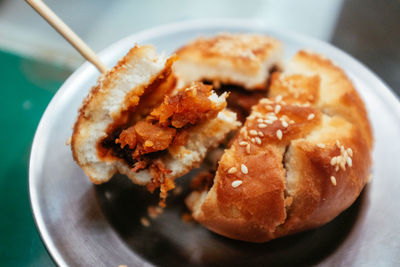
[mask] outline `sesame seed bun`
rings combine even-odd
[[[332,220],[353,203],[367,182],[371,165],[371,152],[373,144],[372,132],[364,104],[346,74],[329,60],[319,55],[300,50],[282,72],[273,74],[269,90],[269,98],[262,99],[252,110],[244,125],[234,139],[230,148],[225,151],[219,163],[212,187],[208,191],[202,188],[192,192],[185,201],[195,220],[214,232],[230,238],[253,242],[262,242],[320,226]]]
[[[172,71],[172,65],[176,57],[166,58],[157,56],[155,50],[152,46],[143,46],[135,45],[110,71],[98,79],[97,85],[93,87],[81,106],[74,128],[71,143],[71,149],[75,160],[92,182],[98,184],[108,181],[117,172],[125,174],[135,183],[145,185],[152,181],[153,175],[147,168],[136,171],[122,159],[109,153],[106,156],[102,155],[101,142],[115,129],[119,127],[127,128],[134,122],[144,118],[156,107],[161,104],[166,95],[170,95],[175,91],[176,79]],[[201,121],[191,127],[184,144],[172,144],[159,158],[169,172],[164,177],[172,179],[183,175],[199,164],[205,156],[207,150],[218,145],[231,130],[236,128],[240,125],[236,120],[236,114],[226,109],[225,95],[218,97],[214,92],[209,98],[216,106],[221,107],[219,112],[205,121]]]

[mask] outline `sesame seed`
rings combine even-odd
[[[352,167],[352,161],[351,157],[347,157],[347,163],[349,167]]]
[[[258,131],[258,135],[262,137],[264,137],[264,134],[260,131]]]
[[[229,174],[232,174],[236,172],[237,170],[237,168],[235,167],[231,167],[228,171]]]
[[[352,157],[353,156],[353,152],[351,148],[347,148],[347,153]]]
[[[286,127],[284,128],[288,127],[288,123],[286,121],[282,120],[281,122],[283,127]]]
[[[261,145],[260,144],[262,143],[260,138],[258,137],[255,138],[257,144]]]
[[[255,138],[251,138],[251,142],[254,143],[255,143]]]
[[[262,123],[258,124],[258,127],[261,128],[265,128],[268,126],[266,125],[267,124]]]
[[[340,148],[340,144],[339,140],[336,140],[336,144],[338,148]]]
[[[339,165],[336,165],[335,170],[336,172],[339,171]]]
[[[248,143],[246,141],[242,141],[238,144],[241,146],[246,146]]]
[[[337,185],[336,178],[333,176],[331,176],[330,179],[332,184],[335,186]]]
[[[244,182],[240,180],[236,180],[231,183],[233,184],[231,184],[233,188],[237,188],[239,186]]]
[[[332,166],[336,165],[337,161],[337,157],[332,157],[330,163]]]
[[[278,114],[280,112],[281,108],[281,106],[280,105],[276,105],[274,111],[274,113]]]
[[[241,171],[243,174],[247,174],[248,173],[248,169],[246,165],[242,164],[241,165]]]
[[[294,120],[290,120],[289,122],[290,124],[294,124],[296,122]]]
[[[309,120],[313,120],[311,119],[315,118],[315,114],[313,113],[312,113],[310,114],[309,114],[307,118]]]
[[[253,129],[249,131],[250,135],[258,135],[257,131]]]
[[[277,95],[279,96],[276,96],[275,100],[276,102],[280,102],[282,100],[282,96],[281,95]]]
[[[249,155],[251,151],[250,150],[250,144],[248,143],[246,147],[246,151]]]
[[[344,154],[345,152],[344,146],[342,144],[340,147],[341,154]]]
[[[344,160],[343,159],[340,163],[340,167],[344,172],[346,169],[346,165],[345,167],[346,161]]]
[[[277,138],[280,140],[282,139],[282,135],[283,135],[281,130],[277,130],[276,133]]]
[[[268,111],[272,111],[273,110],[272,106],[268,105],[264,107],[266,108],[265,109]]]
[[[325,144],[321,143],[317,144],[317,147],[321,148],[325,148],[326,147]]]
[[[258,123],[262,123],[263,121],[264,120],[260,118],[258,119],[257,120]]]
[[[271,100],[267,98],[263,98],[260,102],[264,104],[269,104],[273,102]]]

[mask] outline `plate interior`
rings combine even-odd
[[[318,229],[272,241],[264,244],[254,244],[232,240],[214,234],[194,222],[184,222],[181,217],[186,211],[183,202],[186,190],[181,195],[169,197],[167,210],[156,219],[152,220],[150,228],[141,225],[140,218],[147,215],[147,206],[157,204],[157,196],[149,193],[142,187],[132,184],[125,176],[117,175],[108,183],[96,186],[92,184],[72,159],[71,150],[64,144],[69,136],[81,102],[95,82],[99,73],[87,62],[66,81],[48,107],[37,130],[32,149],[29,182],[32,208],[38,228],[49,252],[59,265],[116,266],[120,264],[141,265],[200,266],[204,265],[263,266],[305,265],[344,266],[352,265],[375,266],[380,263],[393,264],[400,261],[399,246],[400,212],[400,202],[394,200],[400,189],[400,166],[396,157],[400,152],[400,142],[396,142],[400,135],[399,103],[384,84],[369,71],[349,56],[327,44],[291,33],[274,31],[256,24],[233,23],[189,23],[166,26],[128,37],[113,45],[101,54],[102,60],[111,66],[136,42],[143,44],[152,43],[159,52],[164,51],[168,55],[187,41],[201,35],[212,35],[219,32],[257,32],[266,33],[279,39],[285,44],[285,58],[289,59],[298,49],[305,48],[324,54],[345,70],[365,101],[373,127],[375,139],[373,174],[373,179],[353,205],[330,223]],[[185,186],[195,171],[179,179],[178,183]]]

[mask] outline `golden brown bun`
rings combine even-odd
[[[202,190],[193,192],[186,200],[194,218],[209,229],[230,238],[254,242],[264,242],[282,236],[317,227],[329,222],[354,202],[367,182],[371,165],[372,134],[364,105],[351,83],[342,70],[334,65],[328,60],[318,55],[301,51],[293,59],[284,73],[274,74],[271,81],[270,98],[261,100],[253,109],[244,126],[221,158],[214,182],[209,192]]]
[[[282,57],[282,46],[281,42],[275,39],[264,35],[256,34],[231,34],[226,33],[208,38],[199,38],[186,45],[179,49],[176,53],[179,59],[174,66],[174,71],[180,80],[187,84],[193,81],[199,81],[206,80],[218,83],[233,84],[244,87],[249,90],[260,89],[266,89],[267,83],[269,76],[270,70],[280,66]]]

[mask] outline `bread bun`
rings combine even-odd
[[[75,160],[92,182],[98,184],[108,181],[117,172],[125,174],[137,184],[145,185],[154,182],[154,176],[161,175],[150,168],[133,166],[122,156],[111,149],[105,148],[103,144],[108,137],[112,146],[122,152],[127,151],[128,158],[134,151],[130,144],[123,145],[117,142],[121,130],[126,129],[141,120],[145,120],[152,110],[170,104],[162,102],[173,98],[172,94],[179,93],[182,99],[197,92],[196,90],[204,89],[201,84],[193,84],[183,91],[175,92],[176,79],[172,72],[172,65],[175,60],[174,56],[168,59],[156,56],[155,49],[151,46],[141,46],[135,45],[119,63],[107,73],[99,78],[97,85],[93,87],[81,106],[72,136],[71,148]],[[208,149],[217,146],[231,130],[235,129],[240,125],[236,120],[236,114],[224,108],[226,95],[218,96],[211,91],[206,101],[211,102],[214,112],[206,118],[192,122],[185,131],[185,140],[179,143],[173,142],[157,155],[153,157],[163,164],[163,179],[173,179],[183,175],[198,165],[203,159]],[[154,142],[149,142],[144,145],[152,146]],[[155,116],[149,124],[155,123]],[[157,139],[157,135],[151,137]]]
[[[187,84],[193,81],[198,81],[207,80],[216,83],[232,84],[243,87],[248,90],[266,89],[269,76],[271,70],[280,66],[282,55],[282,43],[275,39],[265,35],[255,34],[232,34],[224,33],[216,36],[207,38],[205,37],[199,38],[177,50],[176,53],[179,59],[174,66],[174,70],[177,76]]]
[[[271,79],[269,98],[263,99],[257,104],[234,140],[230,148],[226,150],[221,159],[212,186],[209,190],[201,188],[191,193],[186,200],[187,206],[191,209],[194,219],[212,231],[230,238],[253,242],[264,242],[275,238],[320,226],[332,220],[351,205],[359,195],[368,180],[371,164],[372,134],[365,107],[354,87],[343,71],[329,60],[319,55],[300,50],[294,57],[283,72],[274,73]]]

